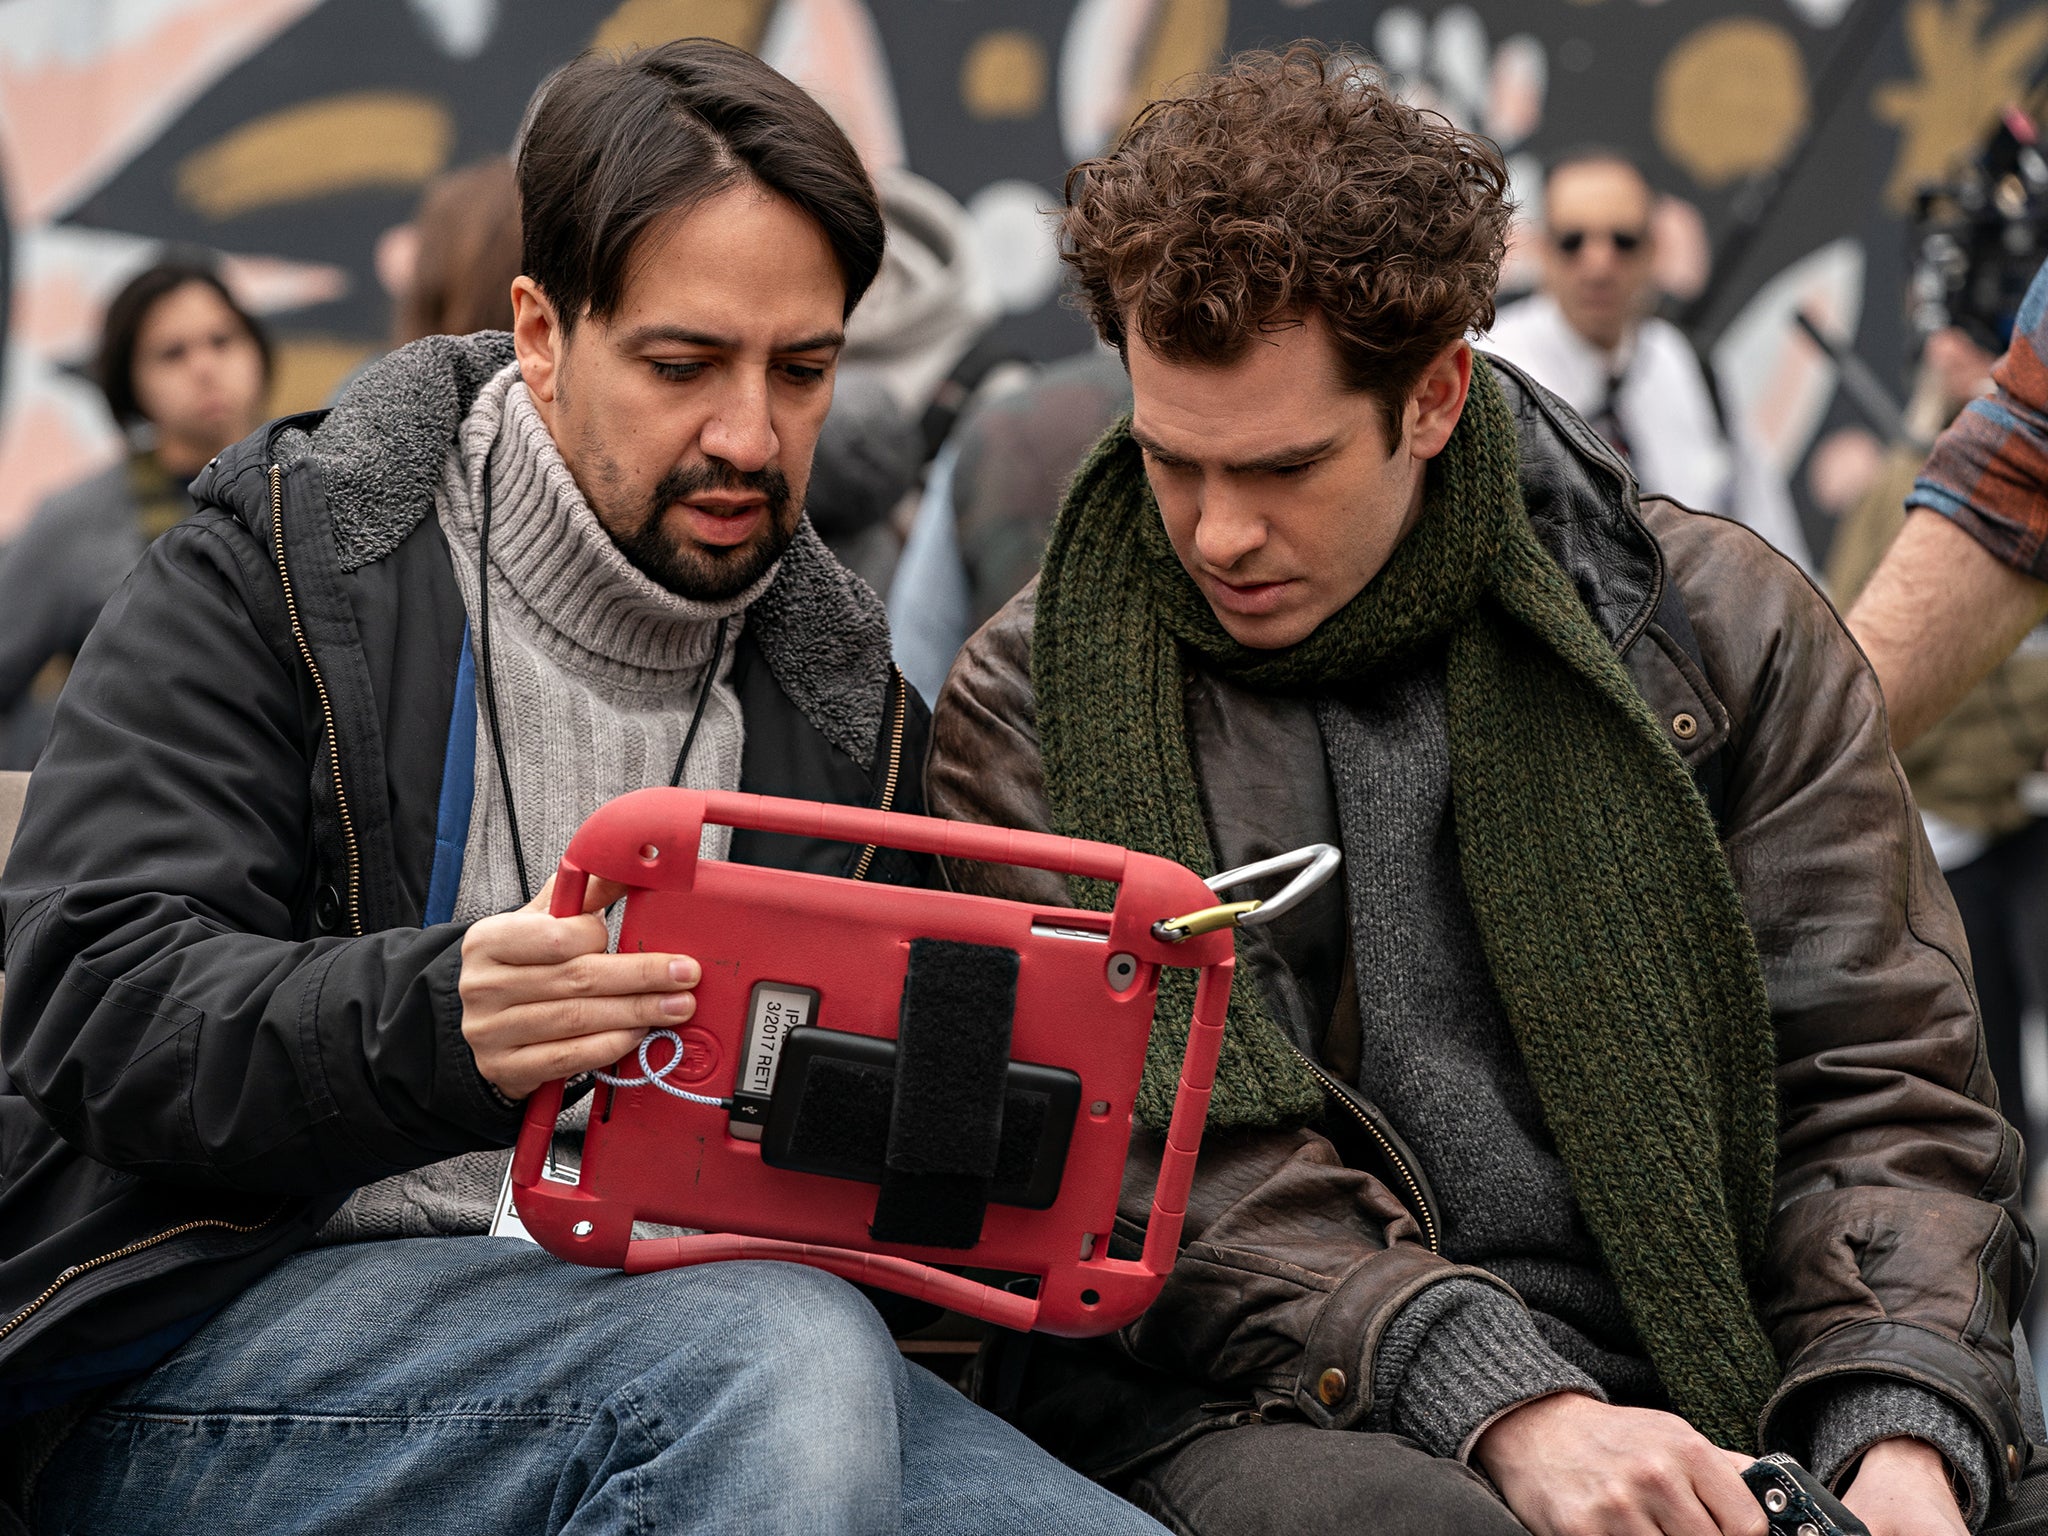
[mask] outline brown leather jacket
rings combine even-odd
[[[2034,1269],[2034,1247],[2019,1210],[2023,1149],[1995,1107],[1959,919],[1927,847],[1889,740],[1876,681],[1832,610],[1799,571],[1740,525],[1638,496],[1624,469],[1573,413],[1507,368],[1499,369],[1518,420],[1529,514],[1720,812],[1724,847],[1758,943],[1779,1038],[1780,1154],[1768,1269],[1757,1300],[1785,1371],[1759,1429],[1759,1446],[1798,1444],[1802,1388],[1848,1372],[1904,1377],[1949,1397],[1983,1429],[2007,1498],[2029,1456],[2011,1322]],[[1190,1436],[1259,1413],[1344,1429],[1369,1420],[1376,1343],[1396,1312],[1421,1289],[1465,1270],[1440,1255],[1428,1177],[1382,1116],[1335,1071],[1324,1071],[1330,1110],[1318,1130],[1217,1134],[1205,1141],[1179,1262],[1157,1304],[1105,1347],[1035,1344],[1027,1365],[995,1356],[983,1384],[1050,1448],[1099,1476],[1109,1477]],[[1186,691],[1192,746],[1217,856],[1227,866],[1313,841],[1341,841],[1312,707],[1193,675]],[[967,644],[938,703],[927,793],[934,815],[1048,830],[1029,669],[1034,593],[1027,589]],[[1276,1015],[1311,1055],[1352,1002],[1341,893],[1327,888],[1316,903],[1240,940],[1240,982],[1264,986]],[[981,864],[953,869],[962,888],[1066,905],[1059,878]],[[1137,1134],[1119,1234],[1128,1243],[1147,1208],[1157,1142]]]

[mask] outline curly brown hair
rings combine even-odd
[[[1301,41],[1280,52],[1241,53],[1181,96],[1150,103],[1107,155],[1080,163],[1066,176],[1061,255],[1078,278],[1083,304],[1102,337],[1123,352],[1132,331],[1160,356],[1174,361],[1226,364],[1238,358],[1255,335],[1319,312],[1332,334],[1347,384],[1378,397],[1395,440],[1405,399],[1431,358],[1467,330],[1489,327],[1511,209],[1505,163],[1493,143],[1399,100],[1369,67],[1327,45]]]

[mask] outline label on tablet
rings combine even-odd
[[[814,989],[763,980],[754,987],[750,1001],[747,1026],[734,1091],[729,1130],[740,1139],[759,1140],[773,1090],[784,1041],[791,1030],[814,1023],[819,995]]]

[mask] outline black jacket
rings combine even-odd
[[[459,924],[421,928],[465,612],[437,519],[416,514],[394,546],[359,564],[337,544],[334,465],[279,452],[326,413],[276,423],[220,456],[194,486],[201,510],[153,546],[80,653],[0,887],[6,965],[0,1055],[0,1418],[145,1368],[253,1280],[304,1244],[354,1187],[460,1153],[511,1145],[519,1117],[487,1088],[459,1031]],[[855,717],[882,722],[869,764],[832,744],[778,681],[746,629],[733,671],[746,722],[744,790],[918,812],[928,715],[888,665]],[[730,856],[745,862],[845,874],[857,849],[737,832]],[[503,350],[463,358],[443,411],[462,411]],[[921,862],[884,851],[866,877],[903,883],[920,878]]]

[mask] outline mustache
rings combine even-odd
[[[702,463],[672,468],[657,483],[650,497],[648,523],[657,522],[669,506],[707,492],[745,492],[760,495],[766,503],[772,519],[779,521],[789,502],[789,485],[786,477],[777,467],[769,466],[759,471],[742,471],[722,460],[708,459]]]

